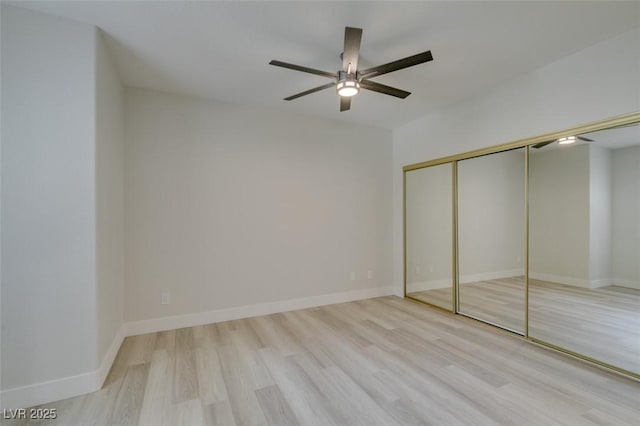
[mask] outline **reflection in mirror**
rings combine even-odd
[[[530,174],[529,183],[530,207],[529,336],[634,373],[640,374],[640,126],[635,125],[608,129],[576,136],[573,143],[560,145],[555,141],[543,147],[530,147]]]
[[[405,172],[405,179],[405,236],[406,252],[405,257],[406,267],[405,274],[407,295],[442,308],[453,310],[452,290],[452,164],[448,163]]]
[[[519,333],[524,334],[525,291],[524,270],[525,245],[525,149],[523,148],[464,160],[458,162],[458,204],[459,312]]]

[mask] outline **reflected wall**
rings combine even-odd
[[[405,172],[405,217],[406,235],[405,240],[406,294],[423,301],[445,309],[452,310],[453,267],[452,254],[452,224],[453,176],[451,163],[448,163]]]
[[[531,149],[529,184],[530,257],[529,278],[529,335],[533,338],[635,373],[640,373],[640,126],[627,126],[580,135],[575,143],[565,145],[553,144]]]
[[[519,333],[524,335],[525,290],[524,271],[525,245],[525,148],[522,148],[458,161],[458,213],[459,301],[458,312]]]

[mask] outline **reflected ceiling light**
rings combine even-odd
[[[576,136],[566,136],[568,137],[563,137],[558,139],[558,144],[571,144],[576,142]]]
[[[350,97],[354,96],[359,93],[360,89],[360,84],[356,78],[354,74],[348,74],[341,71],[339,74],[339,79],[337,83],[336,88],[338,95],[345,97]]]

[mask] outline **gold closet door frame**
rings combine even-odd
[[[529,181],[530,149],[531,145],[572,135],[592,132],[627,125],[640,123],[640,112],[629,113],[529,138],[522,139],[502,144],[427,161],[411,164],[403,167],[403,256],[404,268],[403,273],[404,297],[423,304],[457,315],[464,315],[459,312],[459,261],[458,238],[458,161],[525,147],[525,186],[524,190],[525,204],[525,227],[524,231],[525,239],[524,246],[525,261],[524,268],[525,280],[524,335],[512,331],[491,323],[467,316],[479,322],[491,325],[498,329],[504,330],[527,341],[597,365],[640,381],[640,374],[619,367],[531,336],[529,334]],[[407,295],[407,237],[406,218],[407,214],[406,173],[410,171],[448,163],[452,164],[452,266],[452,308],[449,310]]]
[[[409,170],[403,170],[403,266],[403,291],[404,297],[421,303],[437,309],[455,314],[458,314],[458,307],[459,303],[458,299],[457,282],[458,281],[457,274],[457,188],[457,161],[446,161],[429,165],[431,166],[441,165],[450,163],[452,166],[452,189],[453,193],[452,200],[452,256],[454,260],[452,263],[452,305],[451,310],[443,307],[408,295],[407,288],[407,276],[408,272],[407,257],[407,208],[406,185],[406,174],[408,171],[421,169],[430,166],[420,167]]]

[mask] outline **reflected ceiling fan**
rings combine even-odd
[[[567,144],[571,144],[576,142],[579,140],[586,142],[594,142],[594,140],[590,139],[580,136],[567,136],[561,138],[542,142],[532,145],[533,148],[538,149],[542,148],[552,143],[556,142],[561,145]]]
[[[337,93],[340,97],[340,112],[349,110],[351,105],[351,98],[359,93],[360,89],[365,89],[404,99],[412,93],[406,91],[375,82],[370,80],[371,78],[413,66],[433,60],[431,52],[427,51],[408,57],[363,70],[358,69],[359,52],[362,34],[362,28],[345,27],[344,48],[342,55],[342,68],[335,73],[315,69],[274,60],[268,64],[272,65],[326,77],[334,81],[324,85],[316,87],[283,99],[288,101],[335,86]]]

